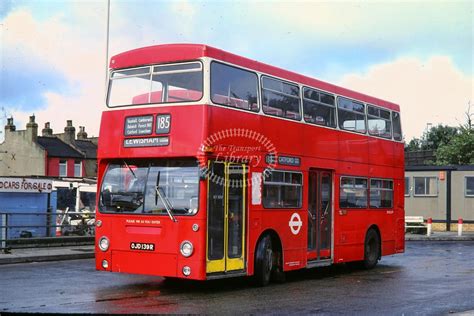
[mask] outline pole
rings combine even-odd
[[[446,181],[446,231],[451,231],[451,196],[452,192],[451,187],[451,170],[447,170]]]
[[[6,249],[7,231],[7,214],[2,214],[1,217],[1,226],[2,226],[0,235],[1,241],[0,246],[1,244],[1,248],[4,252]]]
[[[108,72],[109,66],[108,68],[109,56],[108,58],[109,52],[109,36],[110,26],[109,28],[110,20],[110,0],[107,0],[107,5],[106,24],[106,41],[105,60],[105,96],[107,95],[108,79]]]
[[[462,236],[463,224],[463,220],[464,219],[460,218],[458,220],[458,236],[460,237]]]
[[[432,218],[428,218],[427,221],[427,236],[430,237],[432,232]]]

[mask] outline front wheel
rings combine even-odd
[[[273,255],[272,244],[270,236],[266,234],[260,241],[257,247],[255,258],[255,265],[254,278],[256,285],[261,286],[265,286],[269,284],[273,268]]]
[[[377,264],[379,260],[381,255],[380,251],[381,247],[381,242],[378,233],[374,229],[370,229],[367,233],[365,241],[364,252],[364,259],[362,263],[364,268],[369,269],[374,268]]]

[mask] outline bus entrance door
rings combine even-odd
[[[308,215],[308,260],[327,259],[331,257],[331,241],[332,219],[332,174],[330,171],[322,170],[310,170],[309,174]]]
[[[209,165],[208,186],[207,241],[207,257],[206,272],[209,273],[234,271],[245,269],[245,262],[244,258],[245,250],[245,246],[246,186],[246,166],[242,164],[231,163],[211,162]]]

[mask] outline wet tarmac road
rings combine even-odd
[[[392,314],[396,315],[431,314],[435,315],[462,312],[474,313],[474,242],[408,242],[406,254],[384,257],[375,270],[367,271],[351,269],[344,265],[289,273],[285,284],[273,284],[264,288],[252,287],[246,278],[221,280],[209,282],[182,282],[172,283],[156,277],[98,272],[94,270],[93,259],[9,265],[0,266],[0,312],[49,312],[104,313],[202,313],[208,314],[235,313],[260,314],[268,313],[289,314]]]

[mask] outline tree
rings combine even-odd
[[[441,125],[434,126],[424,133],[421,138],[414,138],[408,143],[407,147],[407,151],[432,150],[435,151],[441,146],[449,143],[454,136],[458,133],[458,128],[439,124]]]
[[[453,138],[458,132],[458,128],[445,125],[444,126],[440,124],[431,128],[430,130],[423,135],[421,142],[421,150],[434,150],[436,151],[439,147],[450,143]]]
[[[474,131],[472,119],[474,115],[471,111],[471,105],[469,101],[467,112],[465,112],[466,118],[466,123],[459,128],[459,132],[455,135],[452,138],[449,142],[442,145],[436,150],[436,165],[451,165],[474,164]]]
[[[417,151],[421,149],[421,140],[418,138],[413,138],[408,144],[406,147],[406,150],[409,151]]]

